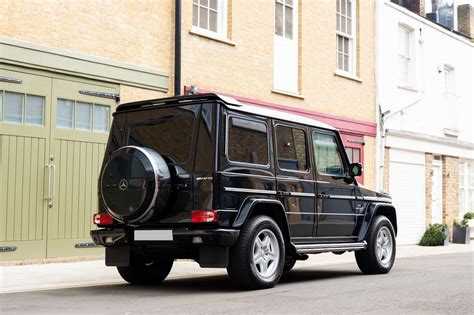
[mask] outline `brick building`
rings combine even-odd
[[[0,260],[86,255],[96,254],[99,250],[88,247],[91,214],[96,210],[96,182],[112,113],[119,98],[121,102],[172,95],[174,78],[174,1],[53,1],[43,2],[7,0],[0,2],[0,10],[3,14],[0,24],[0,176],[0,209],[0,244],[13,251],[0,253]],[[375,187],[375,107],[375,1],[348,0],[328,1],[284,0],[271,1],[201,0],[183,0],[182,5],[182,79],[180,89],[183,93],[211,91],[230,95],[243,102],[289,111],[328,123],[340,129],[351,160],[363,162],[365,167],[364,185]],[[288,156],[298,160],[298,152],[288,152]]]

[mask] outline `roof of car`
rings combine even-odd
[[[145,107],[165,105],[170,105],[178,103],[184,104],[188,102],[203,101],[221,101],[225,104],[227,108],[237,111],[247,113],[254,115],[263,116],[300,124],[332,130],[336,128],[317,120],[302,116],[293,114],[289,111],[283,110],[277,110],[254,105],[240,101],[228,96],[211,93],[206,94],[198,94],[172,97],[157,99],[147,100],[122,104],[117,107],[117,112],[133,109]]]

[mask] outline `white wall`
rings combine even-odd
[[[390,129],[407,131],[439,137],[445,137],[445,128],[450,128],[454,122],[459,133],[457,140],[474,143],[474,43],[458,35],[454,34],[403,8],[384,0],[379,0],[377,11],[378,16],[377,65],[378,103],[381,107],[382,112],[390,111],[385,122],[385,129]],[[414,29],[415,67],[416,81],[411,90],[399,87],[398,31],[399,23],[404,24]],[[444,91],[444,65],[448,65],[454,68],[455,80],[455,97],[447,96]],[[421,101],[400,112],[399,111],[417,100]],[[448,102],[456,102],[455,110]]]

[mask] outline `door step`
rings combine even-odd
[[[343,243],[321,244],[305,244],[295,245],[296,250],[298,254],[309,254],[329,252],[350,251],[362,250],[367,248],[366,240],[362,242],[350,243]]]

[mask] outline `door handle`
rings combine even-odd
[[[51,166],[52,165],[49,164],[45,165],[47,172],[47,180],[48,178],[47,185],[47,195],[43,198],[46,199],[51,199]]]
[[[278,191],[278,195],[283,196],[291,196],[291,192],[285,191]]]
[[[55,179],[56,167],[55,165],[51,165],[52,173],[51,171],[52,175],[52,182],[51,180],[52,184],[52,191],[50,199],[55,198]]]
[[[48,182],[47,185],[47,196],[44,198],[50,200],[54,198],[55,196],[55,172],[56,166],[51,164],[47,164],[49,165],[46,165]]]

